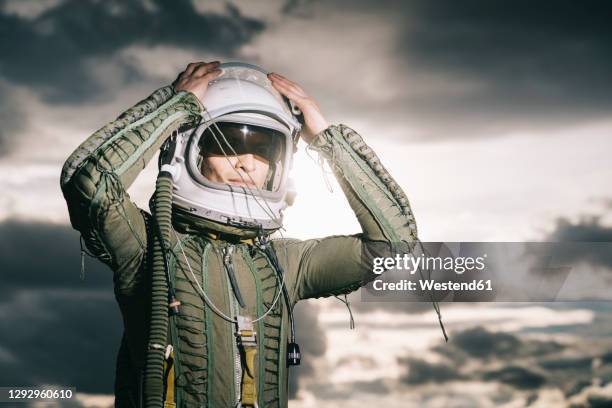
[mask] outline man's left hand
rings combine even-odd
[[[302,137],[307,143],[311,143],[316,135],[327,128],[329,124],[321,112],[317,102],[311,97],[297,84],[276,73],[271,73],[267,75],[276,90],[293,102],[301,111],[304,117],[305,126],[302,130]]]

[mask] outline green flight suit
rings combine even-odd
[[[153,217],[132,202],[126,190],[168,137],[180,127],[197,124],[203,106],[191,92],[175,92],[170,85],[158,90],[86,139],[65,162],[61,177],[61,187],[67,202],[72,226],[80,232],[89,251],[112,269],[115,293],[123,317],[124,333],[118,354],[115,385],[115,406],[138,406],[147,345],[150,304],[149,290],[151,244],[155,230]],[[170,272],[181,307],[180,314],[169,319],[168,341],[174,346],[175,368],[175,396],[178,407],[234,407],[240,394],[240,373],[243,368],[235,346],[234,325],[221,318],[207,306],[193,281],[194,277],[216,306],[227,315],[239,312],[253,318],[262,315],[272,304],[279,290],[275,271],[265,253],[252,242],[219,238],[213,234],[188,228],[173,214],[174,231],[171,236]],[[361,234],[306,240],[280,239],[271,241],[283,270],[291,304],[303,299],[350,293],[374,279],[371,260],[372,256],[389,256],[412,249],[417,238],[416,224],[405,195],[360,136],[347,126],[331,126],[319,134],[309,148],[319,152],[330,164],[362,228]],[[287,307],[281,296],[271,312],[255,324],[258,352],[255,364],[259,407],[287,407],[288,374],[286,349],[289,330]],[[239,306],[229,283],[223,258],[228,246],[232,248],[231,260],[239,287],[246,304],[244,309]]]

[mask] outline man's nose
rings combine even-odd
[[[242,154],[237,156],[238,158],[236,165],[236,168],[240,168],[241,169],[245,172],[251,172],[255,170],[255,160],[254,155],[249,153],[250,154]]]

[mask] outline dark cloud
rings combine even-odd
[[[490,359],[511,360],[518,358],[543,357],[563,350],[564,346],[554,341],[530,340],[525,340],[514,334],[503,332],[492,332],[483,327],[476,327],[455,333],[451,333],[449,343],[436,346],[432,349],[450,360],[458,364],[463,364],[469,359],[475,359],[486,360]]]
[[[575,222],[562,217],[558,218],[554,227],[543,239],[545,241],[556,242],[560,243],[554,253],[549,255],[555,255],[555,261],[560,265],[562,261],[568,264],[574,264],[581,261],[597,267],[612,268],[612,253],[610,244],[612,241],[612,228],[601,223],[602,215],[585,215]]]
[[[448,363],[441,363],[446,367],[456,367],[461,377],[458,381],[466,379],[499,382],[523,391],[528,390],[535,390],[546,387],[559,389],[566,398],[573,398],[580,393],[586,402],[588,396],[600,397],[601,388],[590,389],[596,378],[602,387],[612,381],[612,368],[609,345],[605,341],[585,343],[577,342],[570,345],[563,345],[553,341],[532,340],[524,337],[520,334],[502,333],[492,333],[479,327],[452,334],[450,343],[432,347],[432,350],[443,356]],[[582,332],[572,329],[566,329],[568,333],[578,336],[585,336]],[[473,350],[479,347],[483,348],[483,352]],[[489,368],[493,360],[495,369]]]
[[[520,357],[526,356],[524,357],[536,356],[540,358],[552,354],[556,354],[564,350],[566,347],[562,344],[552,340],[524,340],[523,338],[521,348],[518,354]]]
[[[79,279],[80,268],[78,234],[66,226],[49,224],[14,221],[7,221],[0,224],[0,258],[2,262],[2,278],[4,297],[0,304],[0,364],[3,368],[0,372],[0,385],[25,385],[54,384],[76,387],[79,392],[112,394],[113,388],[115,359],[122,330],[121,317],[114,298],[112,283],[112,273],[98,261],[92,260],[87,261],[87,274],[84,282]]]
[[[539,373],[527,368],[518,366],[508,366],[501,369],[487,372],[483,374],[482,378],[486,381],[497,381],[522,389],[533,389],[540,388],[546,381],[546,377]]]
[[[318,307],[311,302],[299,302],[296,306],[294,312],[294,316],[296,327],[296,339],[299,345],[302,356],[301,364],[298,366],[292,366],[289,370],[289,398],[295,398],[299,389],[300,383],[300,379],[311,378],[315,375],[315,371],[314,360],[318,357],[324,355],[327,345],[327,340],[326,335],[319,323],[318,318]]]
[[[606,408],[612,406],[612,389],[606,383],[600,384],[596,384],[590,383],[580,388],[580,390],[571,399],[572,403],[567,405],[569,408]]]
[[[74,386],[80,392],[109,394],[113,392],[114,370],[115,360],[122,329],[121,318],[111,291],[60,291],[48,289],[23,290],[8,301],[0,304],[0,334],[0,343],[10,354],[10,358],[2,364],[3,369],[0,375],[0,383],[7,385],[38,385],[44,383],[52,383]]]
[[[21,289],[56,289],[93,290],[101,288],[108,288],[112,281],[112,271],[96,260],[86,258],[85,281],[80,280],[80,257],[79,234],[68,226],[36,222],[28,222],[9,220],[0,224],[0,258],[2,262],[3,287],[7,289],[9,295]]]
[[[526,333],[493,333],[478,327],[451,334],[451,342],[430,348],[443,358],[433,364],[412,355],[397,360],[408,369],[400,381],[411,386],[410,390],[422,400],[427,400],[429,390],[436,389],[440,395],[455,403],[462,397],[470,395],[469,391],[464,395],[455,391],[462,389],[463,383],[486,382],[500,383],[506,386],[500,388],[493,394],[485,397],[496,405],[527,398],[526,406],[539,400],[539,390],[545,388],[559,390],[566,398],[564,406],[590,407],[590,400],[596,404],[609,401],[612,396],[609,385],[612,381],[612,359],[607,337],[601,336],[597,342],[595,334],[587,337],[580,331],[567,327],[564,332],[583,340],[564,345],[551,341],[534,340],[523,337]],[[457,382],[451,387],[414,387],[425,384],[443,384],[449,381]],[[471,404],[459,404],[463,406],[481,406],[482,400]],[[477,347],[483,348],[485,352],[474,352]],[[583,401],[583,405],[573,405],[579,401]]]
[[[548,359],[538,362],[539,366],[547,370],[554,370],[577,369],[590,369],[593,361],[593,358],[589,356],[582,356],[580,357],[572,357],[556,358]]]
[[[400,381],[404,383],[414,385],[427,383],[431,382],[436,383],[441,383],[464,378],[453,365],[442,363],[431,363],[421,359],[415,358],[399,358],[398,360],[401,365],[405,365],[409,371],[405,375],[401,377]]]
[[[588,380],[581,380],[577,381],[571,385],[568,389],[565,394],[566,397],[570,397],[579,393],[584,389],[589,386],[591,385],[591,383],[590,379]]]
[[[612,396],[610,395],[606,395],[597,394],[593,395],[589,395],[587,398],[588,404],[587,406],[590,408],[607,408],[611,406],[612,406]]]
[[[17,141],[17,137],[16,133],[23,129],[26,119],[20,107],[16,102],[12,90],[0,80],[0,158],[11,152],[15,146]]]
[[[345,27],[358,38],[367,34],[392,32],[375,52],[376,58],[364,65],[367,69],[337,80],[348,88],[343,93],[352,101],[336,101],[343,115],[364,115],[392,130],[398,139],[415,138],[424,141],[448,139],[498,136],[518,132],[540,132],[560,129],[608,119],[612,102],[608,90],[612,77],[612,58],[608,50],[612,35],[609,22],[612,16],[612,3],[596,0],[581,2],[566,0],[551,2],[469,0],[465,2],[416,0],[399,2],[387,0],[375,1],[337,1],[331,2],[287,1],[284,9],[289,15],[311,16],[314,25],[319,16],[346,14],[367,18],[372,15],[371,24],[357,24]],[[370,69],[375,73],[379,66],[389,73],[388,80],[381,80],[370,94],[381,96],[376,103],[358,93],[351,94],[351,83],[360,82]],[[358,54],[363,51],[356,47],[342,52]],[[308,13],[314,6],[316,13]],[[334,94],[327,98],[334,101]]]
[[[485,358],[494,357],[501,358],[513,356],[517,352],[521,345],[521,341],[515,336],[507,333],[499,332],[500,333],[491,332],[482,327],[478,327],[473,329],[469,329],[455,334],[452,338],[451,342],[452,346],[463,351],[472,357],[481,358]]]
[[[356,381],[340,384],[325,382],[319,382],[309,387],[309,391],[316,395],[318,400],[334,400],[338,402],[346,402],[354,399],[357,393],[362,393],[378,395],[388,395],[392,390],[388,384],[381,379],[370,381]]]
[[[285,15],[301,18],[312,18],[314,14],[313,2],[309,0],[287,0],[281,8],[281,12]]]
[[[605,364],[612,364],[612,351],[608,351],[610,352],[604,353],[601,357],[602,363]]]
[[[604,387],[612,382],[612,363],[610,359],[612,352],[606,336],[601,335],[602,342],[590,342],[591,338],[587,337],[588,341],[586,345],[579,342],[567,348],[569,352],[559,356],[552,354],[543,358],[537,358],[536,366],[545,370],[549,383],[556,384],[567,397],[581,392],[585,388],[594,384]],[[592,326],[608,326],[609,314],[602,322],[593,322]],[[610,398],[612,398],[611,388],[608,392]],[[583,336],[582,332],[575,335]]]
[[[539,122],[562,122],[573,120],[609,117],[612,100],[609,95],[608,85],[612,80],[612,58],[608,48],[612,38],[612,29],[609,23],[612,16],[612,3],[595,0],[577,3],[573,1],[537,2],[522,0],[504,3],[481,0],[469,0],[465,2],[420,0],[406,3],[403,12],[406,17],[403,36],[397,50],[407,57],[412,68],[450,78],[459,83],[466,81],[474,83],[474,88],[451,97],[422,100],[423,111],[447,113],[458,125],[467,124],[475,118],[491,120],[510,117],[532,127]]]
[[[562,217],[557,219],[556,225],[553,231],[548,235],[547,239],[551,241],[567,241],[590,242],[612,242],[612,227],[608,227],[601,224],[601,216],[597,215],[582,217],[580,221],[574,222]]]
[[[357,381],[353,382],[350,386],[351,390],[349,395],[351,395],[355,390],[359,390],[360,392],[372,394],[386,395],[391,391],[384,381],[379,379],[380,380],[368,381]]]
[[[103,90],[90,70],[93,63],[110,58],[118,51],[131,45],[153,46],[166,45],[192,49],[207,53],[230,55],[265,27],[260,21],[242,16],[236,7],[228,5],[224,14],[209,13],[205,14],[197,12],[190,0],[168,2],[160,0],[140,1],[136,0],[120,1],[67,0],[32,19],[27,19],[5,11],[0,14],[0,71],[6,80],[36,88],[48,100],[55,102],[77,102],[91,98]],[[124,81],[136,78],[140,74],[126,64],[118,67]]]
[[[534,365],[540,369],[545,370],[549,383],[558,385],[568,397],[579,393],[585,388],[592,384],[595,377],[603,386],[612,380],[612,367],[608,359],[611,353],[607,345],[604,350],[600,351],[592,347],[581,347],[571,350],[573,352],[569,356],[552,354],[543,358],[538,358]]]

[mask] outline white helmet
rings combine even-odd
[[[194,128],[182,129],[165,144],[160,155],[160,167],[173,175],[173,201],[175,220],[186,230],[210,229],[239,236],[252,236],[261,232],[269,233],[282,227],[282,212],[292,201],[295,193],[288,178],[301,127],[295,115],[300,114],[272,86],[265,71],[256,66],[242,63],[224,63],[219,66],[223,73],[210,83],[203,100],[204,109],[200,123]],[[243,179],[241,185],[220,183],[209,180],[202,172],[202,161],[206,153],[220,155],[233,156],[245,153],[256,153],[268,159],[269,169],[264,187],[259,188]],[[253,152],[248,149],[260,149]]]

